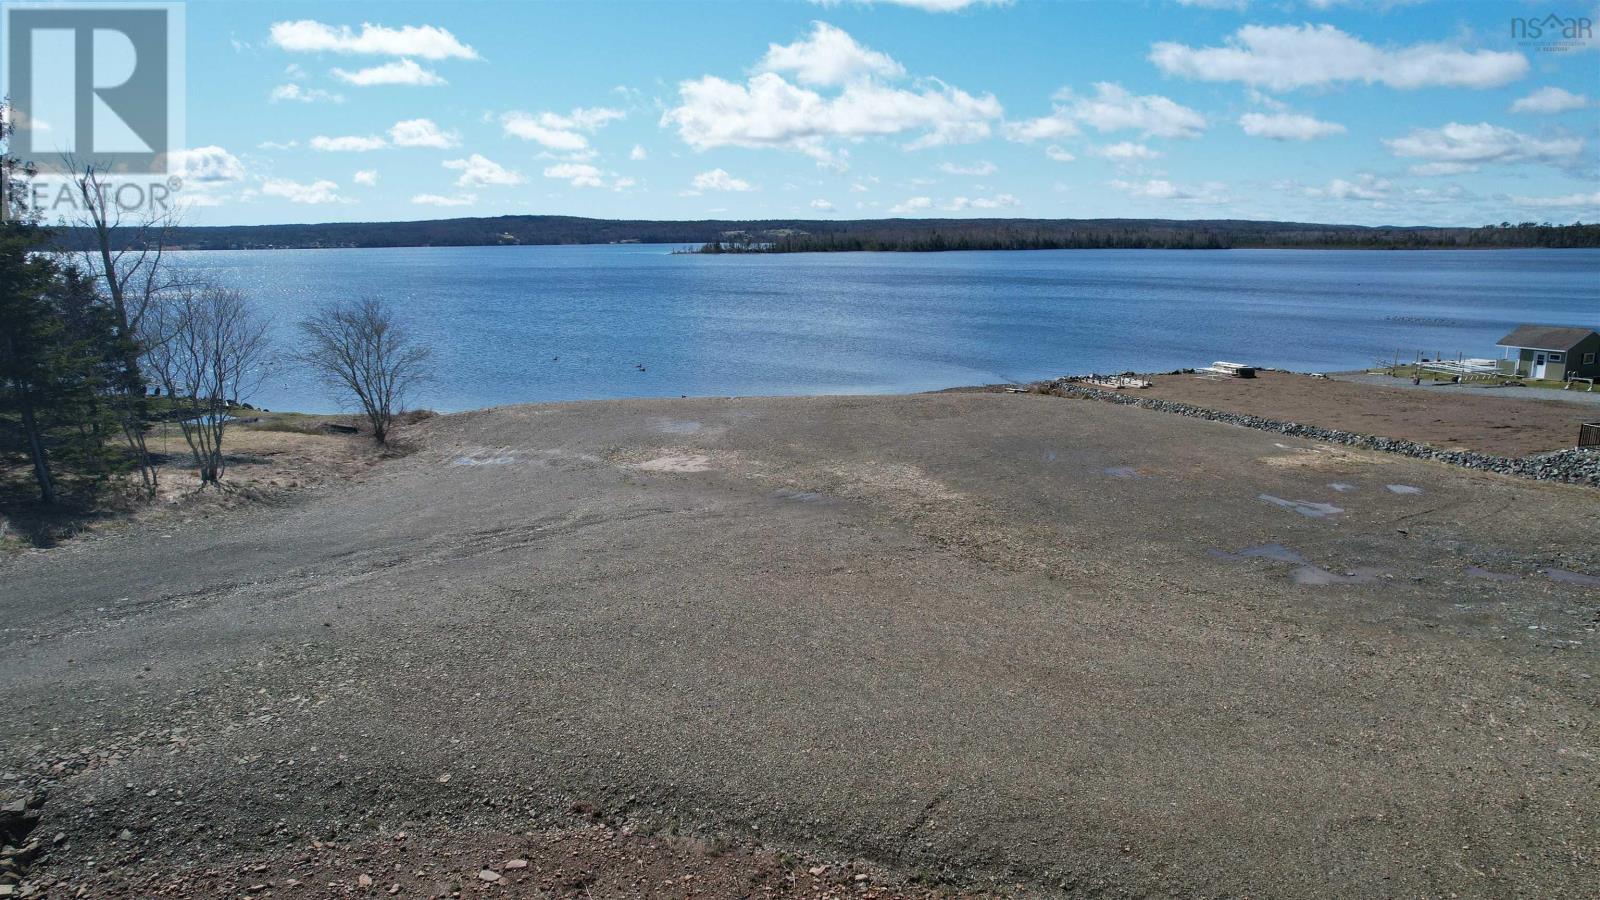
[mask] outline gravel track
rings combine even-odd
[[[0,773],[13,793],[48,789],[26,882],[47,896],[137,896],[128,888],[304,854],[313,842],[363,847],[402,831],[438,848],[477,835],[575,828],[574,812],[643,835],[675,833],[868,866],[874,885],[955,884],[964,889],[1091,896],[1595,896],[1600,890],[1598,658],[1600,578],[1596,493],[1135,408],[1035,395],[976,394],[621,401],[502,408],[429,420],[406,433],[418,451],[291,501],[113,533],[0,562]],[[436,882],[417,878],[399,896],[434,896]],[[350,868],[337,893],[362,890]]]

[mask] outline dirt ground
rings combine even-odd
[[[1600,420],[1600,411],[1592,406],[1549,400],[1510,399],[1493,396],[1491,390],[1471,394],[1441,390],[1436,394],[1412,389],[1390,388],[1277,372],[1264,372],[1254,379],[1212,378],[1189,375],[1154,375],[1152,388],[1136,391],[1136,395],[1178,401],[1232,413],[1247,414],[1378,436],[1422,442],[1443,449],[1464,449],[1515,457],[1575,446],[1580,424]]]
[[[142,524],[148,528],[164,520],[203,518],[249,503],[279,501],[296,492],[314,489],[330,482],[353,477],[384,458],[364,435],[335,432],[326,425],[351,423],[347,417],[263,413],[254,421],[229,427],[225,440],[227,470],[223,489],[202,489],[191,454],[177,424],[157,424],[147,436],[147,446],[156,462],[159,489],[154,503],[132,497],[136,477],[130,476],[122,490],[126,496],[109,494],[90,506],[70,503],[51,511],[23,501],[14,508],[0,508],[0,553],[74,540],[98,531]],[[14,488],[8,496],[25,501],[33,496],[30,472],[21,466],[5,474]]]
[[[967,393],[916,396],[643,400],[509,407],[441,417],[405,430],[415,450],[305,491],[204,518],[171,516],[0,559],[0,800],[47,790],[20,878],[46,897],[439,895],[726,896],[945,890],[1092,897],[1600,897],[1600,707],[1600,555],[1596,490],[1516,479],[1134,408],[1025,394]]]
[[[643,834],[597,824],[511,834],[470,831],[459,833],[394,833],[354,843],[320,840],[227,865],[173,871],[150,866],[107,864],[107,875],[95,884],[96,896],[127,898],[218,896],[256,898],[398,897],[453,898],[658,898],[723,897],[882,900],[951,900],[989,896],[937,885],[911,885],[877,867],[855,861],[831,862],[808,860],[738,842]],[[132,864],[146,848],[136,838],[128,842],[123,857]],[[35,883],[42,896],[56,885],[45,878]]]

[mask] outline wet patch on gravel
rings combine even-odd
[[[1385,489],[1391,493],[1402,495],[1419,495],[1424,493],[1423,489],[1415,486],[1403,484],[1388,484]]]
[[[1306,586],[1357,585],[1370,583],[1385,575],[1384,570],[1373,568],[1360,568],[1348,570],[1342,575],[1313,564],[1301,553],[1280,543],[1268,543],[1249,547],[1232,553],[1214,547],[1206,552],[1213,558],[1231,561],[1261,559],[1294,566],[1289,577],[1294,584]]]
[[[1135,479],[1144,477],[1133,467],[1129,466],[1112,466],[1103,469],[1103,474],[1113,478],[1128,479]]]
[[[1504,583],[1518,581],[1522,577],[1516,574],[1499,572],[1478,566],[1470,566],[1465,570],[1468,576],[1485,580]]]
[[[1345,509],[1332,504],[1314,501],[1281,498],[1267,493],[1258,494],[1258,499],[1310,518],[1325,519],[1344,513]]]
[[[1371,568],[1361,568],[1350,570],[1341,575],[1319,567],[1306,565],[1295,569],[1291,574],[1291,579],[1296,585],[1311,586],[1355,585],[1372,583],[1385,574],[1383,570]]]
[[[1328,483],[1328,487],[1336,492],[1343,493],[1348,493],[1356,491],[1358,489],[1356,485],[1350,483],[1340,482]]]
[[[1547,578],[1562,583],[1591,587],[1600,587],[1600,577],[1558,568],[1551,568],[1543,571]]]

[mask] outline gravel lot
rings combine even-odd
[[[1139,396],[1181,401],[1214,409],[1422,443],[1445,449],[1462,448],[1503,456],[1517,457],[1575,446],[1580,424],[1600,420],[1600,412],[1583,393],[1541,391],[1542,400],[1501,395],[1506,389],[1440,387],[1420,389],[1399,378],[1391,385],[1314,378],[1279,372],[1263,372],[1255,379],[1205,378],[1192,375],[1154,375],[1152,388],[1135,392]]]
[[[733,847],[754,893],[915,893],[927,884],[1008,894],[1592,897],[1600,892],[1599,552],[1593,489],[1542,484],[1143,410],[1042,396],[973,393],[883,397],[621,401],[504,408],[430,420],[407,432],[418,452],[277,504],[175,517],[0,562],[0,791],[48,790],[26,883],[46,896],[147,896],[155,892],[303,896],[310,871],[324,894],[447,895],[691,895],[691,886],[507,874],[505,860],[539,857],[543,834],[667,836]],[[650,873],[695,873],[701,857],[665,862],[641,849]],[[395,833],[419,848],[392,878]],[[608,873],[605,852],[571,864]]]

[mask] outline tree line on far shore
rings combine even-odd
[[[1014,224],[991,220],[968,223],[943,219],[937,226],[914,222],[873,224],[851,230],[810,233],[787,229],[769,233],[734,231],[693,251],[704,254],[829,252],[932,252],[974,250],[1102,249],[1452,249],[1491,248],[1600,248],[1600,224],[1503,223],[1476,228],[1378,228],[1293,225],[1289,223],[1207,222],[1135,222],[1108,224],[1069,221]]]

